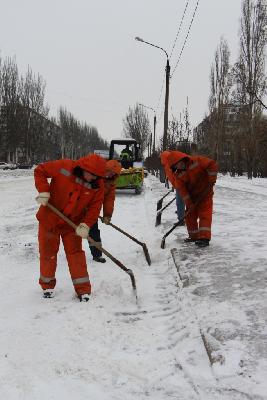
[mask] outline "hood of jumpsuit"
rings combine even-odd
[[[168,161],[168,156],[170,155],[170,151],[163,151],[160,156],[161,164],[164,166],[166,166]]]
[[[190,160],[190,156],[188,154],[178,151],[171,151],[168,156],[167,158],[167,162],[169,166],[170,167],[171,167],[175,164],[183,159],[186,159],[186,161]]]
[[[106,169],[106,160],[100,156],[96,154],[90,154],[86,156],[81,158],[76,161],[76,165],[83,169],[84,170],[96,176],[101,177],[105,177]]]
[[[110,172],[110,171],[117,175],[120,175],[121,171],[122,168],[120,163],[118,161],[114,160],[108,160],[106,163],[106,172]]]

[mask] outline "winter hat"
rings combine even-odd
[[[167,162],[169,166],[170,167],[174,165],[183,159],[189,160],[190,158],[187,154],[179,151],[170,151],[170,152],[167,158]]]
[[[160,156],[161,162],[161,163],[164,167],[167,163],[169,154],[170,154],[170,151],[163,151]]]
[[[103,177],[105,176],[106,168],[106,160],[100,156],[96,154],[90,154],[77,160],[77,165],[83,169],[84,170],[91,173],[96,176]]]
[[[106,172],[110,172],[110,171],[117,175],[120,175],[121,169],[122,168],[120,163],[116,160],[108,160],[106,163]]]

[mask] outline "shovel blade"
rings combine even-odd
[[[163,202],[163,198],[161,198],[157,203],[157,211],[159,211],[162,207]]]
[[[143,247],[143,249],[146,260],[149,266],[151,265],[151,259],[146,245],[144,242]]]
[[[161,219],[162,213],[158,213],[156,217],[155,227],[156,226],[157,226],[161,224]]]

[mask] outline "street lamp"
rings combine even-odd
[[[156,126],[156,111],[151,107],[144,105],[140,103],[139,104],[139,105],[145,108],[151,109],[154,113],[154,122],[153,139],[153,147],[152,144],[152,139],[151,137],[150,152],[151,154],[150,155],[154,153],[155,153],[155,142]]]
[[[135,40],[149,45],[153,47],[155,47],[163,51],[167,57],[167,61],[165,70],[166,74],[166,83],[165,98],[164,119],[164,123],[163,142],[163,151],[166,150],[167,146],[167,142],[168,122],[168,111],[169,95],[169,91],[170,71],[169,56],[165,49],[161,47],[146,41],[139,37],[135,37]]]

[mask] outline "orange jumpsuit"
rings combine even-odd
[[[186,221],[189,237],[193,239],[211,239],[212,210],[213,206],[213,192],[212,187],[205,197],[198,202],[199,197],[209,185],[215,184],[217,176],[218,168],[217,164],[214,160],[201,156],[190,156],[184,153],[177,151],[171,151],[168,157],[168,164],[170,168],[182,159],[186,160],[186,171],[177,171],[176,173],[172,173],[175,180],[175,186],[179,191],[186,205],[187,209],[196,202],[195,208],[186,216]]]
[[[90,227],[95,223],[99,215],[103,200],[104,192],[104,188],[103,179],[99,178],[96,183],[91,184],[79,178],[73,174],[73,169],[77,166],[97,176],[103,176],[105,172],[105,160],[93,154],[75,161],[65,159],[48,162],[38,165],[34,171],[35,183],[38,192],[50,192],[50,198],[49,202],[57,208],[76,224],[83,222]],[[79,295],[87,293],[91,294],[91,286],[87,268],[85,254],[82,248],[82,238],[76,235],[74,230],[47,207],[41,205],[36,215],[39,222],[39,231],[40,275],[39,283],[43,289],[50,289],[55,287],[56,283],[55,275],[57,264],[57,256],[61,236],[69,268],[72,280],[76,293]],[[47,182],[50,177],[52,182]]]

